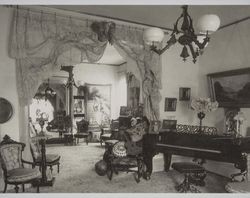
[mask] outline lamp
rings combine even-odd
[[[193,59],[194,64],[197,58],[202,52],[202,51],[209,41],[209,35],[216,31],[220,25],[220,20],[218,16],[210,14],[211,15],[205,15],[200,18],[197,24],[201,34],[196,35],[194,31],[193,25],[193,21],[187,11],[188,7],[187,5],[184,6],[182,6],[183,11],[180,17],[179,17],[174,25],[174,28],[171,34],[171,38],[167,41],[167,45],[164,48],[160,49],[157,48],[157,43],[161,43],[164,37],[164,31],[159,28],[149,28],[145,30],[143,36],[144,42],[150,46],[152,51],[153,51],[160,55],[168,49],[178,41],[183,47],[182,51],[180,55],[183,58],[184,62],[189,55],[187,46],[191,52]],[[181,18],[183,20],[180,30],[178,24]],[[201,39],[200,38],[200,36],[204,37]]]

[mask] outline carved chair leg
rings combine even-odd
[[[37,186],[37,193],[40,193],[39,184]]]
[[[18,185],[15,185],[15,189],[14,187],[16,193],[18,193],[19,189]]]
[[[3,193],[6,193],[7,187],[7,183],[5,182],[4,190]]]
[[[25,192],[25,184],[22,184],[22,191]]]

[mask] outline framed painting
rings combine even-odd
[[[184,87],[180,87],[179,90],[179,100],[182,101],[189,101],[190,99],[191,92],[191,88]]]
[[[120,109],[120,116],[131,116],[131,109],[129,107],[125,106],[121,106]]]
[[[75,96],[73,97],[74,99],[74,117],[79,117],[77,116],[81,117],[84,116],[85,110],[85,96]]]
[[[176,108],[177,98],[165,98],[165,106],[164,110],[167,111],[176,111]]]
[[[239,108],[250,107],[250,68],[244,68],[242,69],[233,70],[222,72],[216,73],[212,73],[207,75],[209,83],[210,94],[213,101],[215,101],[215,100],[219,103],[219,107],[224,107],[233,108],[237,107]]]
[[[111,89],[112,85],[110,84],[84,84],[86,85],[86,89],[87,107],[86,116],[90,123],[92,123],[100,125],[106,125],[110,124],[111,112]]]

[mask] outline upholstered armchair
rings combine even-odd
[[[39,185],[41,177],[41,173],[38,169],[28,168],[24,167],[24,164],[28,164],[33,166],[34,168],[34,164],[31,162],[26,161],[22,159],[22,153],[24,149],[25,145],[24,143],[17,142],[11,139],[9,136],[5,135],[2,142],[0,144],[0,154],[1,164],[4,176],[5,187],[3,192],[5,193],[7,189],[7,184],[15,185],[15,192],[18,193],[19,189],[18,185],[22,185],[23,192],[25,191],[24,187],[25,184],[34,182],[38,184],[37,187],[37,192],[39,192]]]

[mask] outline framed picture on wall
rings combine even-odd
[[[212,100],[215,101],[215,100],[219,103],[219,107],[226,107],[233,108],[231,107],[245,108],[249,108],[250,106],[250,68],[244,68],[242,69],[232,70],[221,72],[209,74],[207,75],[209,83],[210,92]]]
[[[184,87],[180,87],[179,90],[179,100],[182,101],[189,101],[190,99],[191,92],[191,88]]]
[[[165,98],[165,106],[164,110],[167,111],[176,111],[177,98]]]
[[[130,116],[131,114],[131,109],[129,107],[125,106],[121,106],[120,109],[120,116]]]

